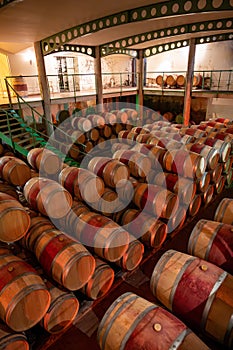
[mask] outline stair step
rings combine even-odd
[[[11,130],[12,133],[18,131],[16,132],[21,131],[25,131],[25,129],[21,127],[20,128],[12,129]],[[5,132],[6,136],[8,134],[10,134],[9,131],[6,133]],[[17,136],[18,136],[18,135],[17,134]],[[20,136],[20,135],[19,134],[19,136]]]
[[[30,133],[28,132],[23,132],[25,133],[18,134],[17,137],[21,137],[20,138],[26,135],[30,136],[31,137]]]
[[[27,145],[23,146],[24,148],[28,150],[28,149],[36,147],[37,145],[41,145],[39,144],[41,143],[36,141],[35,143],[31,143]]]
[[[27,142],[32,141],[31,137],[27,138],[26,138],[16,142],[19,146],[20,145]]]
[[[17,126],[21,124],[18,122],[15,123],[11,123],[10,126],[10,127],[15,126]],[[6,124],[2,125],[0,125],[0,129],[7,128],[8,128],[7,122]]]

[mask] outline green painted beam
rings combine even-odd
[[[101,49],[101,57],[104,57],[109,55],[118,54],[124,54],[129,56],[133,58],[137,58],[138,56],[138,50],[122,49],[124,48],[120,49],[110,49],[110,48],[107,50],[103,49],[102,51]]]
[[[85,54],[87,55],[95,58],[95,49],[93,46],[75,45],[65,44],[67,45],[63,45],[57,48],[51,52],[49,53],[62,52],[73,52]]]
[[[171,42],[166,44],[156,45],[148,48],[144,50],[144,57],[148,57],[165,52],[176,49],[188,46],[190,41],[186,40],[179,40],[177,41]],[[201,44],[217,42],[222,41],[232,40],[233,38],[233,31],[232,33],[213,35],[209,36],[205,36],[198,38],[196,38],[196,44]]]
[[[227,19],[217,20],[197,22],[195,23],[163,28],[159,30],[152,31],[134,35],[129,37],[122,38],[105,44],[101,45],[102,52],[108,52],[114,50],[125,49],[135,45],[140,44],[144,42],[148,42],[152,40],[175,36],[178,35],[188,34],[200,32],[217,31],[228,30],[233,29],[233,18],[229,18]]]
[[[174,16],[199,13],[203,12],[208,13],[216,11],[228,11],[233,10],[233,0],[182,0],[176,1],[160,2],[154,4],[116,13],[110,16],[106,16],[92,21],[83,23],[50,36],[42,40],[41,43],[42,51],[44,55],[49,54],[57,48],[64,45],[72,40],[88,34],[100,31],[100,30],[141,21],[142,22],[150,19],[167,18]]]

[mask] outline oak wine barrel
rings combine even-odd
[[[35,148],[31,150],[30,150],[27,156],[28,163],[34,168],[32,169],[38,170],[43,176],[43,174],[52,175],[57,174],[61,169],[61,159],[53,152],[45,148]]]
[[[96,265],[95,270],[90,280],[82,287],[81,291],[88,296],[88,298],[95,300],[100,298],[107,294],[111,287],[113,283],[115,275],[114,276],[114,271],[107,263],[100,259],[96,257],[95,258]]]
[[[233,325],[232,321],[233,313],[233,276],[211,263],[196,257],[173,250],[169,250],[164,253],[155,266],[151,279],[151,291],[158,300],[178,317],[211,337],[231,349],[233,344]]]
[[[22,206],[20,202],[13,197],[7,194],[0,192],[0,241],[9,243],[14,242],[22,238],[27,232],[29,228],[30,224],[30,217],[26,209]]]
[[[39,322],[46,312],[50,303],[50,295],[43,281],[31,265],[28,264],[21,259],[13,255],[6,249],[0,249],[0,318],[12,329],[17,332],[24,331],[32,327]]]
[[[61,231],[55,229],[43,232],[37,239],[34,246],[34,252],[44,272],[53,278],[53,279],[66,288],[71,291],[79,289],[90,279],[94,271],[95,263],[93,256],[89,252],[81,243],[72,239],[61,232]]]
[[[48,179],[35,177],[29,180],[28,180],[24,187],[24,195],[26,199],[33,209],[38,211],[44,215],[48,216],[52,218],[60,218],[65,216],[69,211],[71,207],[72,203],[72,196],[65,188],[55,181]]]
[[[134,204],[140,209],[146,211],[147,213],[155,216],[155,219],[160,217],[162,218],[169,219],[171,215],[178,207],[179,200],[177,195],[160,186],[156,185],[140,183],[136,187],[133,199]]]
[[[144,245],[138,240],[134,238],[136,237],[130,236],[130,242],[127,250],[120,260],[115,262],[117,265],[121,267],[123,271],[132,271],[137,268],[142,260],[144,252]]]
[[[231,274],[233,274],[233,226],[213,221],[202,219],[196,224],[191,233],[188,244],[188,253],[195,256],[199,257],[212,263],[220,267]]]
[[[52,334],[56,334],[62,332],[71,325],[75,318],[78,312],[79,308],[79,302],[73,293],[59,287],[59,288],[49,281],[44,277],[43,279],[46,286],[50,294],[51,298],[50,305],[46,313],[42,319],[41,318],[40,324],[46,331]]]
[[[0,350],[29,350],[29,343],[28,343],[26,335],[23,333],[16,333],[14,332],[4,324],[0,324]]]
[[[132,235],[141,241],[146,245],[157,249],[161,247],[165,240],[167,236],[167,225],[160,220],[156,220],[153,216],[150,215],[135,209],[128,209],[124,211],[123,215],[121,215],[120,224],[124,226]]]
[[[119,260],[127,250],[129,242],[129,236],[128,232],[119,226],[119,225],[109,218],[103,215],[93,212],[88,212],[80,215],[78,219],[77,230],[75,233],[77,239],[81,242],[86,246],[93,250],[100,258],[104,258],[108,261],[113,262]]]
[[[16,186],[22,186],[29,180],[31,176],[31,172],[30,168],[25,162],[20,159],[13,156],[4,156],[0,158],[0,177],[9,183]]]
[[[220,222],[227,224],[233,225],[233,199],[229,198],[224,198],[219,204],[215,212],[214,220]]]
[[[140,297],[133,293],[128,292],[117,298],[107,310],[99,325],[97,335],[97,339],[101,350],[136,350],[140,349],[167,350],[171,349],[190,350],[190,346],[195,350],[207,350],[208,348],[186,325],[173,315],[164,309]]]
[[[74,167],[67,167],[62,170],[59,175],[59,180],[60,184],[66,188],[70,193],[80,200],[84,200],[88,203],[92,203],[96,202],[100,198],[104,191],[104,182],[101,178],[90,171],[85,169]]]
[[[92,171],[94,173],[98,176],[102,178],[107,186],[115,188],[118,184],[118,188],[120,185],[120,181],[128,180],[129,176],[129,170],[127,166],[118,160],[107,157],[94,157],[89,161],[88,166],[88,170]]]

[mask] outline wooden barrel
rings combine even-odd
[[[85,212],[89,212],[90,210],[82,201],[74,200],[70,211],[65,218],[65,222],[64,224],[66,229],[73,230],[76,232],[76,227],[77,223],[76,221],[78,216]],[[69,233],[69,231],[66,232]]]
[[[186,82],[185,76],[181,74],[179,74],[178,76],[177,74],[176,83],[178,87],[184,87]]]
[[[114,142],[111,147],[111,149],[112,153],[116,152],[118,150],[124,149],[128,149],[132,146],[121,142]]]
[[[94,147],[94,143],[92,141],[88,140],[89,141],[85,141],[84,144],[84,150],[82,150],[86,153],[89,153]]]
[[[105,119],[105,123],[108,124],[112,125],[116,123],[117,121],[116,115],[110,112],[104,112],[103,114],[102,112],[102,117]]]
[[[52,277],[53,279],[66,288],[71,291],[79,289],[90,279],[94,271],[95,266],[95,262],[93,257],[83,245],[67,236],[60,231],[54,229],[42,233],[37,239],[34,246],[34,252],[45,273]]]
[[[218,182],[222,174],[223,170],[223,165],[220,163],[218,163],[216,167],[213,170],[209,170],[208,173],[210,178],[210,182],[213,183],[214,183]]]
[[[71,124],[72,128],[77,129],[83,132],[87,132],[87,131],[91,130],[92,126],[92,122],[89,119],[81,117],[73,117],[71,120]]]
[[[107,263],[100,259],[96,257],[95,256],[96,267],[94,272],[91,278],[85,286],[81,289],[82,293],[86,294],[89,298],[95,300],[100,298],[107,294],[111,287],[113,283],[114,279],[115,276],[114,271]]]
[[[67,132],[70,136],[70,137],[73,142],[73,143],[82,144],[84,143],[86,138],[84,133],[79,130],[77,130],[69,129],[71,130],[67,130]]]
[[[189,204],[192,200],[194,197],[196,193],[196,184],[189,179],[184,178],[172,173],[158,172],[155,176],[153,180],[155,184],[166,188],[170,191],[174,193],[178,196],[181,203]]]
[[[214,220],[220,222],[227,224],[233,225],[233,199],[228,198],[224,198],[219,204],[215,212]]]
[[[119,199],[122,203],[129,204],[131,201],[133,197],[134,193],[134,189],[133,185],[130,180],[131,179],[126,179],[128,180],[120,180],[116,186],[116,191]]]
[[[214,185],[210,184],[206,190],[206,191],[201,194],[202,199],[202,203],[205,207],[208,206],[208,205],[211,201],[213,197],[215,189],[214,190]]]
[[[14,242],[25,236],[29,228],[30,224],[30,217],[28,213],[24,207],[13,197],[7,194],[0,192],[0,241],[9,243]]]
[[[124,124],[127,122],[128,118],[128,114],[123,110],[112,110],[111,113],[115,114],[117,118],[117,121]]]
[[[62,332],[71,325],[75,318],[78,312],[79,308],[79,302],[73,293],[69,292],[65,289],[59,288],[49,281],[44,277],[43,279],[50,294],[51,300],[49,308],[44,316],[40,322],[40,325],[48,332],[52,334],[56,334]]]
[[[196,180],[196,184],[197,192],[201,192],[202,193],[206,191],[210,183],[211,179],[211,174],[210,176],[211,171],[207,172],[205,172],[200,178]],[[215,168],[218,169],[218,166]],[[213,173],[215,170],[214,168]],[[217,171],[216,174],[217,176]]]
[[[72,197],[70,193],[62,186],[55,181],[49,179],[43,178],[34,177],[27,182],[24,187],[24,195],[26,199],[33,209],[38,211],[44,215],[48,216],[52,218],[60,218],[65,216],[69,211],[71,207],[72,203]]]
[[[59,175],[59,180],[60,184],[66,188],[70,193],[80,200],[84,200],[88,203],[93,203],[99,200],[104,191],[105,186],[104,185],[104,181],[98,176],[97,176],[92,172],[88,170],[80,168],[74,167],[67,167],[62,170]]]
[[[77,225],[77,230],[76,235],[78,240],[91,249],[100,257],[112,262],[119,260],[127,250],[129,242],[129,233],[119,226],[119,225],[109,218],[103,215],[92,212],[81,214],[79,218],[79,225]]]
[[[148,174],[151,168],[151,162],[150,158],[136,151],[126,150],[118,150],[120,151],[116,151],[113,155],[113,158],[118,160],[128,166],[129,169],[132,176],[141,177],[146,177]]]
[[[221,132],[211,132],[208,134],[208,138],[209,137],[216,139],[221,140],[225,142],[230,142],[232,145],[232,136],[230,134]]]
[[[46,312],[50,303],[50,295],[46,288],[46,287],[41,278],[32,267],[21,259],[13,255],[7,249],[0,249],[0,277],[1,282],[0,287],[0,317],[9,327],[15,331],[24,331],[32,327],[39,322]]]
[[[28,163],[33,167],[33,169],[37,170],[41,173],[39,174],[44,174],[51,175],[56,174],[60,171],[61,167],[61,159],[53,152],[45,148],[35,148],[31,150],[30,150],[27,156]]]
[[[164,242],[167,236],[167,225],[163,222],[154,218],[154,217],[135,209],[127,209],[121,216],[121,220],[120,222],[126,229],[128,231],[135,237],[141,240],[145,244],[150,247],[156,248],[160,248]]]
[[[101,128],[100,131],[100,135],[103,137],[108,139],[111,135],[112,133],[112,129],[110,125],[105,124],[104,128]]]
[[[233,313],[233,277],[223,270],[215,265],[199,258],[169,249],[160,259],[155,266],[151,279],[151,290],[155,297],[178,317],[194,327],[197,327],[208,335],[231,349],[233,340],[233,325],[232,321]]]
[[[94,173],[98,176],[102,177],[106,185],[110,187],[115,188],[118,184],[118,188],[120,185],[120,181],[123,181],[128,180],[130,173],[129,175],[129,170],[127,166],[118,160],[107,157],[94,157],[89,161],[88,165],[88,169]]]
[[[111,189],[106,187],[101,197],[96,203],[92,203],[91,207],[95,210],[106,216],[110,216],[110,217],[115,213],[119,211],[124,208],[124,207],[123,203],[119,200],[118,195],[115,191]]]
[[[167,75],[166,82],[167,85],[171,87],[172,87],[176,86],[176,82],[177,76],[172,74],[168,74],[170,75]]]
[[[17,200],[19,199],[19,195],[18,195],[16,187],[7,183],[8,182],[2,181],[0,179],[0,192],[7,194],[13,197]]]
[[[199,74],[195,74],[193,77],[193,84],[192,82],[193,87],[201,87],[202,85],[202,76]]]
[[[186,325],[173,315],[164,309],[132,293],[129,292],[122,295],[116,299],[106,312],[99,325],[97,335],[97,339],[101,350],[136,350],[140,349],[167,350],[171,349],[188,350],[192,344],[192,350],[207,350],[208,348],[195,334],[188,329]]]
[[[190,203],[188,209],[188,214],[192,217],[196,216],[199,211],[200,208],[202,203],[202,199],[201,195],[197,194],[196,194],[193,199]]]
[[[96,141],[99,139],[100,135],[100,131],[96,128],[92,128],[91,130],[85,133],[85,136],[86,140],[90,140],[95,142]],[[85,143],[85,140],[84,141]]]
[[[34,251],[34,247],[37,240],[43,232],[55,228],[52,222],[48,219],[44,217],[38,216],[36,216],[32,218],[31,219],[30,227],[25,236],[21,239],[20,244],[25,248],[29,249],[30,251]]]
[[[188,244],[188,253],[195,256],[199,257],[212,263],[220,267],[231,274],[233,274],[233,226],[213,221],[207,220],[202,219],[196,224],[191,233]]]
[[[68,155],[72,158],[76,160],[78,160],[78,159],[80,155],[80,149],[77,145],[73,144],[70,148],[68,152]]]
[[[221,140],[214,138],[209,137],[205,138],[202,138],[197,141],[200,143],[204,143],[204,144],[214,148],[215,149],[219,151],[220,158],[219,159],[220,162],[226,162],[228,159],[230,155],[231,151],[231,144],[232,143]]]
[[[166,152],[166,150],[158,146],[159,147],[152,145],[154,144],[142,144],[138,143],[131,149],[133,150],[141,153],[150,158],[151,164],[152,169],[161,169],[161,167],[163,163],[163,159]],[[148,175],[148,177],[150,173],[149,171]]]
[[[166,83],[167,75],[158,75],[155,80],[157,85],[162,86],[166,86]]]
[[[218,194],[217,195],[221,193],[223,190],[225,186],[226,181],[226,177],[225,176],[221,176],[217,182],[213,185],[214,187],[214,193]]]
[[[16,333],[14,332],[4,324],[0,324],[0,349],[3,350],[29,350],[29,343],[28,343],[26,335],[23,333]]]
[[[87,115],[87,119],[90,121],[91,121],[93,127],[96,127],[103,128],[105,124],[105,120],[101,115],[93,114],[89,114],[91,115]]]
[[[214,169],[217,165],[219,161],[220,156],[218,150],[211,147],[207,145],[203,144],[199,144],[195,143],[196,144],[186,144],[185,147],[192,152],[199,154],[205,158],[206,160],[208,170],[209,169]]]
[[[4,156],[0,158],[0,177],[9,183],[16,186],[22,186],[30,179],[31,175],[31,171],[29,166],[23,161],[22,160],[12,156]]]
[[[186,209],[183,207],[179,207],[171,216],[169,219],[163,219],[165,222],[167,226],[168,230],[168,234],[174,232],[172,231],[178,230],[183,226],[186,219]]]
[[[202,130],[192,128],[184,127],[185,128],[181,128],[180,131],[179,131],[181,135],[187,135],[192,136],[196,138],[205,137],[207,134],[207,132]]]
[[[184,149],[176,150],[167,151],[163,159],[163,166],[165,170],[175,173],[179,175],[193,179],[202,177],[206,169],[206,163],[205,158],[198,154],[189,151]]]
[[[134,195],[133,200],[134,203],[139,209],[144,210],[148,213],[155,216],[155,218],[162,218],[169,219],[172,213],[178,208],[179,200],[177,195],[160,186],[149,184],[144,184],[142,183],[137,185]]]
[[[132,271],[137,268],[142,260],[144,252],[144,246],[141,242],[131,235],[130,238],[130,242],[128,248],[126,252],[120,260],[116,262],[117,265],[121,267],[123,271]]]

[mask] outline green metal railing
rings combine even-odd
[[[10,84],[6,79],[7,90],[10,96],[12,95],[11,91],[16,97],[19,109],[19,113],[16,113],[13,108],[12,100],[9,98],[10,107],[10,111],[2,110],[7,118],[7,124],[9,133],[9,137],[8,137],[2,133],[0,134],[1,138],[5,140],[14,150],[18,147],[19,152],[25,154],[26,150],[22,147],[19,147],[16,142],[13,141],[11,129],[10,124],[10,118],[15,118],[20,123],[21,127],[25,129],[31,135],[32,139],[34,145],[39,142],[41,146],[45,146],[47,148],[51,150],[63,159],[67,163],[70,165],[79,166],[79,163],[75,161],[60,150],[69,144],[73,144],[75,140],[63,130],[58,127],[47,119],[45,116],[40,113],[33,107],[21,96],[18,93]],[[45,133],[40,131],[38,128],[38,124],[44,123],[43,122],[51,127],[52,130],[54,130],[53,134],[49,136]],[[26,106],[30,111],[32,119],[32,125],[28,126],[24,119],[23,114],[23,110]],[[67,141],[67,144],[64,143],[54,138],[56,131],[63,135]],[[85,150],[85,145],[80,143],[76,143],[82,146]],[[54,148],[54,144],[58,145],[59,149]]]

